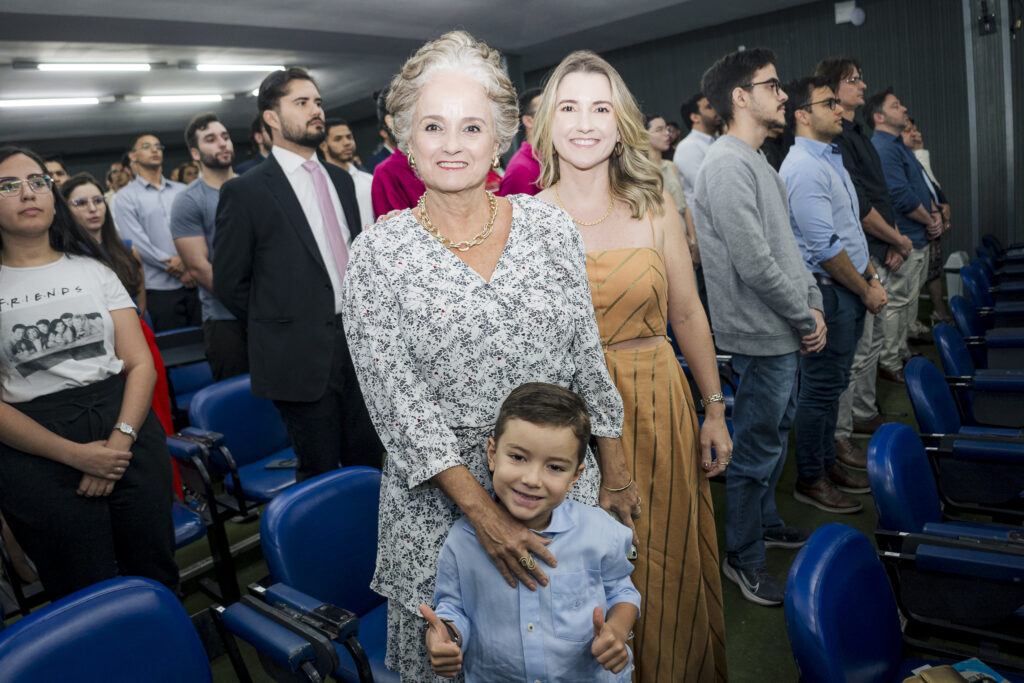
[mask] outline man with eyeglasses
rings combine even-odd
[[[726,484],[726,554],[722,566],[724,575],[738,585],[745,599],[760,605],[778,605],[784,600],[784,586],[766,567],[765,547],[800,547],[810,532],[786,525],[777,514],[774,496],[785,458],[789,433],[796,407],[796,392],[800,353],[820,352],[826,341],[821,292],[805,265],[790,225],[785,185],[759,150],[771,128],[785,124],[784,105],[788,97],[779,84],[773,52],[762,48],[730,53],[713,65],[703,76],[702,90],[729,130],[711,146],[699,170],[692,205],[701,248],[716,347],[733,354],[733,367],[740,376],[733,415],[734,447]]]
[[[911,240],[913,248],[900,269],[890,275],[886,285],[891,303],[886,310],[885,339],[879,358],[879,374],[903,380],[903,366],[911,357],[907,339],[917,311],[917,299],[926,279],[929,249],[928,240],[942,233],[945,222],[938,206],[936,192],[913,153],[905,146],[901,134],[908,123],[907,110],[889,88],[866,99],[863,115],[866,123],[875,131],[871,141],[879,155],[899,230]]]
[[[912,248],[912,242],[895,227],[895,215],[889,200],[888,188],[878,155],[862,124],[855,119],[856,110],[863,106],[866,87],[858,61],[848,57],[837,57],[824,60],[817,65],[814,75],[824,77],[839,99],[842,115],[842,132],[832,140],[842,153],[843,165],[850,175],[857,193],[858,216],[866,238],[870,259],[884,289],[890,274],[900,267]],[[885,422],[878,410],[876,387],[879,357],[885,337],[885,315],[877,316],[867,310],[862,333],[853,357],[848,387],[841,395],[834,439],[838,460],[846,466],[866,470],[866,455],[852,440],[853,433],[871,434]]]
[[[135,138],[128,155],[138,170],[137,176],[117,193],[113,208],[114,217],[119,230],[124,237],[130,239],[142,258],[146,287],[147,309],[156,332],[199,325],[201,320],[195,279],[190,275],[175,247],[170,228],[171,209],[175,199],[186,186],[162,177],[163,146],[157,137],[151,134],[141,134]]]
[[[851,177],[844,167],[840,150],[832,142],[842,131],[842,117],[838,99],[824,77],[804,77],[786,86],[789,99],[786,104],[786,122],[796,137],[779,171],[788,191],[791,226],[806,263],[821,290],[828,334],[824,349],[800,358],[801,377],[795,420],[798,477],[794,493],[795,499],[834,514],[859,512],[863,505],[847,493],[870,493],[867,475],[845,469],[837,460],[834,437],[840,397],[848,382],[854,350],[863,330],[865,310],[878,314],[888,299],[870,262],[867,243],[859,221],[857,195]]]

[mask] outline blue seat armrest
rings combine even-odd
[[[221,614],[225,627],[232,633],[253,646],[258,651],[267,655],[277,664],[293,672],[297,671],[304,662],[314,662],[316,658],[312,644],[296,633],[266,618],[239,601],[223,610]]]
[[[1024,557],[974,550],[936,546],[922,544],[915,550],[916,564],[920,569],[944,573],[1009,582],[1024,582]]]
[[[1024,392],[1024,371],[1006,370],[986,370],[977,370],[974,377],[973,388],[979,391]]]
[[[190,462],[195,458],[201,457],[201,450],[197,443],[180,438],[176,435],[169,435],[166,440],[169,453],[175,459],[186,462]]]
[[[955,459],[1024,465],[1024,442],[1014,443],[1003,442],[962,440],[958,439],[953,442],[952,453]]]
[[[1020,439],[1024,440],[1024,431],[1019,429],[988,427],[964,426],[959,430],[958,435],[996,436]]]
[[[283,583],[275,583],[265,589],[264,598],[270,604],[282,603],[300,611],[307,612],[311,612],[324,603],[323,600],[316,598]]]
[[[986,344],[989,348],[1015,348],[1024,347],[1024,328],[1018,328],[1009,327],[1005,328],[997,328],[986,331],[984,336]]]
[[[989,541],[1004,542],[1024,543],[1024,530],[1016,527],[992,524],[964,522],[928,522],[923,525],[922,530],[923,534],[953,539],[966,538]]]

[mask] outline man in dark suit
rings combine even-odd
[[[309,73],[298,67],[271,73],[261,84],[257,102],[261,118],[272,132],[273,146],[270,156],[251,172],[223,184],[217,209],[213,269],[215,295],[235,316],[247,323],[252,394],[272,399],[282,415],[298,459],[296,478],[299,482],[342,465],[381,465],[383,449],[368,416],[349,355],[342,326],[342,287],[349,246],[360,230],[361,220],[351,177],[342,170],[320,164],[315,151],[325,135],[324,116],[319,90]]]

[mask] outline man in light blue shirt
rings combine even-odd
[[[200,325],[200,307],[194,278],[189,274],[174,245],[170,228],[171,209],[175,198],[186,186],[162,177],[163,146],[155,135],[143,134],[136,137],[129,154],[138,167],[138,176],[117,193],[114,205],[114,216],[118,229],[124,238],[130,239],[142,258],[146,289],[147,308],[155,332]]]
[[[842,111],[833,91],[824,77],[805,77],[785,86],[790,98],[786,105],[787,123],[795,132],[795,141],[779,171],[787,187],[791,227],[806,264],[814,276],[822,293],[827,338],[824,349],[801,356],[801,380],[795,419],[798,477],[794,497],[828,512],[850,513],[862,510],[862,504],[846,493],[865,493],[871,491],[865,474],[845,469],[836,459],[834,436],[840,396],[848,383],[854,352],[863,329],[865,309],[877,314],[886,303],[886,294],[869,259],[867,244],[858,214],[858,201],[855,186],[844,166],[840,149],[831,143],[842,131]]]

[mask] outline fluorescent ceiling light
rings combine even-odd
[[[96,97],[82,97],[80,98],[60,98],[38,99],[22,99],[0,100],[0,108],[27,107],[71,106],[86,105],[94,105],[99,104],[100,100]]]
[[[279,65],[226,64],[199,63],[195,66],[198,71],[215,72],[269,72],[283,70],[285,66]]]
[[[75,71],[80,72],[84,71],[93,72],[109,71],[113,72],[120,71],[151,71],[151,66],[147,63],[41,63],[37,65],[37,69],[41,71]]]
[[[140,100],[143,103],[157,104],[164,103],[187,103],[210,102],[220,102],[224,98],[219,94],[209,94],[205,95],[171,95],[141,96]]]

